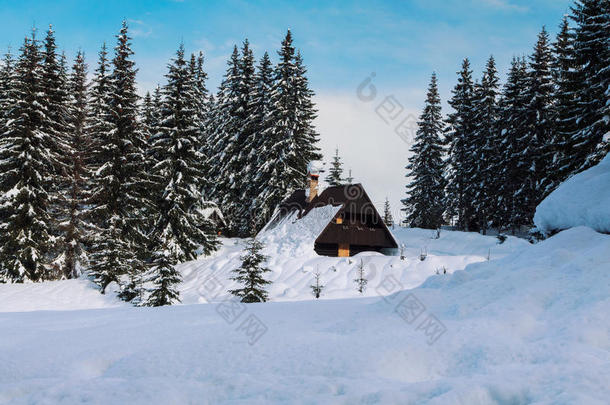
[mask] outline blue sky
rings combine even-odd
[[[463,57],[470,57],[477,77],[490,54],[495,55],[503,79],[510,57],[529,53],[543,24],[553,35],[563,15],[568,12],[572,0],[423,0],[375,2],[367,1],[265,1],[251,2],[230,0],[221,2],[185,0],[135,1],[122,0],[86,1],[82,0],[18,1],[0,0],[0,46],[18,48],[33,25],[44,31],[50,22],[54,25],[59,45],[71,59],[77,49],[84,49],[92,71],[100,44],[105,41],[112,47],[122,19],[129,20],[139,73],[138,81],[142,90],[149,89],[162,80],[167,62],[183,40],[187,51],[204,51],[211,88],[218,86],[231,48],[247,37],[253,46],[257,59],[267,49],[273,58],[287,29],[291,29],[308,68],[311,85],[316,92],[320,116],[316,123],[322,136],[322,148],[328,156],[336,145],[341,149],[346,165],[353,168],[355,178],[363,182],[377,203],[389,196],[396,210],[404,192],[404,168],[410,147],[393,132],[393,122],[387,123],[374,112],[384,97],[394,96],[404,108],[404,114],[417,115],[423,103],[427,84],[432,71],[437,71],[444,107]],[[377,98],[366,104],[356,97],[356,88],[373,71]],[[383,161],[368,159],[371,153],[383,154]]]

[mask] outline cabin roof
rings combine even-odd
[[[387,227],[360,183],[354,184],[328,187],[315,197],[311,202],[307,202],[306,190],[296,190],[280,204],[278,216],[273,220],[278,221],[293,212],[298,212],[298,218],[303,218],[315,208],[327,206],[341,206],[336,215],[332,218],[316,240],[317,243],[334,243],[341,242],[356,245],[392,248],[397,248],[398,244]],[[348,216],[349,214],[372,215],[378,226],[374,227],[369,227],[357,222],[356,223],[346,222],[342,224],[335,223],[334,219],[340,216]]]

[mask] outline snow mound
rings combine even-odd
[[[117,299],[113,293],[102,295],[92,282],[83,278],[71,280],[51,281],[40,283],[10,284],[0,284],[0,312],[14,312],[44,310],[70,310],[104,308],[129,305]]]
[[[294,301],[314,299],[311,288],[315,274],[319,272],[321,282],[324,286],[321,299],[336,299],[378,295],[374,288],[368,288],[362,295],[357,291],[355,281],[359,266],[363,265],[369,285],[378,285],[387,275],[392,275],[403,288],[415,288],[435,273],[450,273],[462,269],[472,263],[500,258],[530,246],[525,240],[509,237],[501,245],[496,237],[464,232],[442,231],[439,238],[435,239],[435,231],[413,228],[397,228],[393,230],[394,236],[404,247],[405,261],[396,256],[386,256],[372,252],[364,252],[349,258],[318,256],[314,250],[314,241],[340,207],[326,206],[314,209],[301,219],[297,219],[297,213],[292,213],[259,234],[258,238],[265,243],[264,254],[268,256],[267,266],[272,270],[267,277],[272,282],[268,290],[271,301]],[[205,257],[177,266],[183,277],[183,283],[179,286],[182,302],[186,304],[218,302],[229,298],[228,290],[238,287],[231,279],[233,270],[239,267],[245,241],[238,239],[222,239],[223,247],[211,257]],[[427,255],[424,261],[419,259],[423,250]]]
[[[572,177],[563,183],[540,203],[536,210],[534,218],[534,223],[539,230],[548,235],[554,232],[578,226],[587,226],[599,232],[610,233],[610,155],[607,155],[599,164]]]

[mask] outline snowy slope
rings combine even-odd
[[[284,404],[606,404],[610,393],[610,270],[610,237],[582,227],[564,231],[538,244],[523,246],[520,251],[499,259],[469,265],[466,270],[430,278],[420,287],[385,297],[253,304],[228,314],[220,304],[175,306],[159,308],[113,308],[100,310],[14,313],[0,313],[0,403],[23,404],[123,403]],[[447,330],[430,346],[420,325],[430,315],[436,316]],[[416,320],[400,316],[394,311],[414,297],[426,308]],[[248,334],[239,326],[253,314],[265,325]],[[393,292],[385,286],[370,284],[369,289]],[[429,253],[435,251],[434,243],[429,244]]]
[[[11,312],[45,310],[67,310],[101,308],[123,306],[129,305],[117,299],[115,294],[109,293],[105,295],[100,294],[92,283],[84,279],[51,281],[41,283],[11,284],[0,284],[0,312]]]
[[[487,260],[488,255],[493,260],[529,246],[524,240],[510,237],[501,246],[496,238],[472,233],[443,231],[438,239],[433,239],[434,232],[430,230],[398,228],[393,230],[396,238],[406,246],[404,261],[395,256],[385,256],[375,253],[364,253],[352,258],[340,258],[320,257],[313,251],[313,242],[319,232],[336,212],[336,208],[325,207],[306,216],[311,223],[287,219],[272,232],[261,235],[266,245],[265,253],[269,256],[270,278],[273,282],[270,288],[270,297],[272,301],[314,300],[310,286],[313,281],[313,273],[320,271],[322,282],[325,286],[321,299],[362,297],[356,290],[355,280],[358,266],[362,260],[369,285],[378,285],[387,274],[395,277],[403,288],[414,288],[444,267],[449,273],[462,269],[468,264]],[[17,285],[0,285],[0,312],[17,311],[88,309],[126,305],[115,298],[114,294],[101,295],[86,279]],[[222,239],[223,245],[214,255],[179,265],[184,281],[179,287],[183,304],[190,304],[222,301],[228,296],[227,291],[235,285],[230,280],[232,270],[239,266],[244,240],[238,239]],[[426,261],[420,261],[419,256],[422,249],[428,253]],[[364,296],[375,296],[376,292],[371,287],[365,291]]]
[[[538,229],[547,234],[557,231],[577,226],[587,226],[600,232],[610,233],[610,155],[607,155],[599,164],[572,177],[563,183],[540,203],[536,210],[534,221]]]
[[[474,233],[443,231],[438,239],[433,239],[435,232],[431,230],[399,228],[393,230],[396,239],[405,245],[405,261],[396,256],[385,256],[375,252],[363,253],[351,258],[335,258],[318,256],[314,251],[314,240],[337,211],[337,207],[316,208],[301,220],[295,221],[295,217],[289,216],[274,228],[263,232],[258,236],[266,245],[264,252],[269,257],[268,266],[273,272],[267,277],[272,281],[269,290],[271,301],[288,301],[313,299],[310,286],[314,280],[314,273],[319,272],[322,283],[325,287],[322,293],[322,299],[348,298],[362,296],[356,290],[357,267],[362,263],[365,267],[366,276],[370,285],[378,285],[387,274],[395,277],[405,289],[418,286],[438,270],[442,273],[444,268],[450,273],[464,268],[467,264],[487,260],[488,254],[493,260],[528,246],[528,242],[511,236],[501,245],[497,238]],[[223,248],[212,256],[179,265],[184,281],[180,288],[183,303],[188,304],[220,301],[228,297],[227,291],[235,287],[230,279],[232,270],[239,267],[244,241],[239,239],[223,239]],[[376,296],[375,290],[368,289],[363,296]],[[428,252],[425,261],[420,261],[421,250]]]

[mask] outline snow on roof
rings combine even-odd
[[[293,249],[299,247],[306,247],[306,249],[313,250],[315,240],[337,213],[341,207],[329,205],[317,208],[313,208],[308,214],[299,219],[297,210],[290,213],[283,218],[276,222],[272,219],[269,224],[259,233],[258,237],[268,245],[273,244],[282,245],[289,249]],[[268,225],[273,224],[273,226]]]
[[[538,229],[547,235],[553,232],[580,226],[587,226],[599,232],[610,233],[610,154],[597,165],[593,167],[575,175],[563,183],[543,200],[538,206],[534,218],[534,222]]]
[[[221,211],[217,206],[214,206],[212,207],[203,208],[201,211],[205,218],[208,219],[215,213],[221,220],[225,220]]]
[[[321,161],[310,161],[307,166],[307,170],[309,174],[320,175],[320,174],[324,169],[324,163]]]

